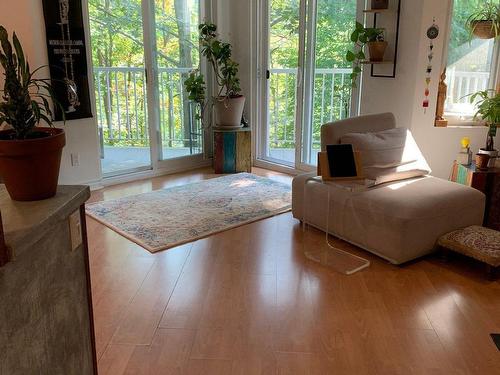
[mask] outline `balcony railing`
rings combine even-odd
[[[146,77],[144,68],[126,67],[95,67],[94,73],[97,107],[97,117],[103,145],[132,146],[148,146]],[[160,68],[158,78],[160,134],[163,147],[201,147],[201,132],[197,123],[192,117],[188,106],[185,102],[185,94],[183,88],[183,75],[189,72],[190,68]],[[331,69],[316,69],[314,80],[314,98],[312,108],[312,122],[310,133],[313,148],[320,146],[320,128],[322,124],[348,117],[350,113],[351,99],[350,68],[333,68]],[[295,143],[295,114],[297,83],[297,69],[289,68],[270,69],[269,94],[268,138],[270,148],[293,148]],[[488,73],[473,73],[451,70],[448,74],[449,89],[447,106],[465,104],[464,94],[488,88]]]
[[[349,116],[351,103],[351,87],[350,74],[352,70],[348,68],[321,68],[315,70],[313,94],[311,135],[313,149],[320,144],[320,127],[325,123],[342,119]],[[269,111],[269,118],[268,139],[270,148],[293,148],[295,141],[295,114],[297,83],[297,69],[291,68],[277,68],[270,70]]]
[[[470,72],[458,71],[454,68],[452,68],[447,70],[447,76],[446,80],[448,87],[446,105],[446,111],[452,114],[471,115],[474,113],[474,105],[470,104],[468,95],[478,91],[487,89],[489,85],[490,72]]]
[[[146,80],[146,74],[144,68],[126,67],[95,67],[94,73],[97,108],[97,118],[104,145],[137,146],[147,146],[148,142]],[[189,105],[185,103],[185,93],[183,89],[183,75],[189,72],[190,68],[160,68],[158,72],[159,99],[160,133],[162,144],[167,147],[185,147],[194,143],[198,145],[201,141],[201,135],[197,125],[197,121],[193,121]],[[187,122],[187,128],[183,125]]]

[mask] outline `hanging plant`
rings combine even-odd
[[[500,35],[500,4],[494,4],[493,1],[489,1],[480,6],[478,10],[471,14],[466,21],[466,27],[469,31],[471,40],[475,36],[481,39],[487,39],[498,38]]]
[[[362,23],[356,22],[356,26],[350,37],[352,42],[355,44],[353,49],[347,51],[345,58],[348,62],[353,64],[353,70],[350,76],[353,87],[356,87],[357,80],[359,75],[362,71],[361,66],[363,61],[367,59],[364,49],[365,45],[368,45],[369,51],[369,60],[372,62],[378,62],[383,60],[388,43],[385,41],[384,34],[384,29],[380,28],[365,28]]]

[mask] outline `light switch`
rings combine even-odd
[[[79,247],[82,243],[81,223],[80,216],[80,212],[81,211],[77,210],[76,211],[72,213],[69,217],[69,223],[71,243],[71,250],[73,251]]]

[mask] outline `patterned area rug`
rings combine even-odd
[[[291,207],[291,191],[290,186],[273,180],[246,173],[240,173],[146,193],[87,205],[87,214],[107,226],[151,252],[156,252],[205,237],[209,235],[288,211]]]

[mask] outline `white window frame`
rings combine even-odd
[[[496,90],[500,89],[500,40],[494,40],[493,57],[491,65],[489,84],[488,88],[491,89]],[[448,121],[448,127],[481,127],[485,124],[480,121],[476,121],[473,119],[473,115],[467,114],[456,114],[445,111],[445,116]],[[451,31],[453,15],[453,8],[456,0],[449,0],[446,30],[445,37],[445,41],[443,49],[443,55],[441,72],[448,67],[449,40],[451,35]]]
[[[269,0],[256,1],[258,3],[256,12],[258,21],[254,23],[255,30],[253,34],[260,43],[258,50],[257,65],[255,75],[257,79],[256,91],[257,123],[254,129],[256,134],[255,139],[255,148],[254,165],[283,172],[296,173],[315,170],[317,166],[303,162],[305,154],[309,151],[309,147],[303,145],[306,141],[304,134],[304,123],[306,116],[310,116],[312,102],[305,100],[308,96],[312,95],[313,73],[315,61],[315,54],[314,41],[315,35],[316,1],[306,0],[300,0],[300,10],[299,19],[300,23],[299,36],[298,66],[295,120],[295,163],[289,163],[266,156],[267,152],[267,127],[269,122],[267,109],[268,101],[268,81],[266,77],[266,71],[269,65],[268,51],[269,47]],[[351,95],[351,117],[359,114],[360,89],[361,83],[358,87],[353,89]],[[357,20],[361,19],[364,6],[364,0],[357,0]]]

